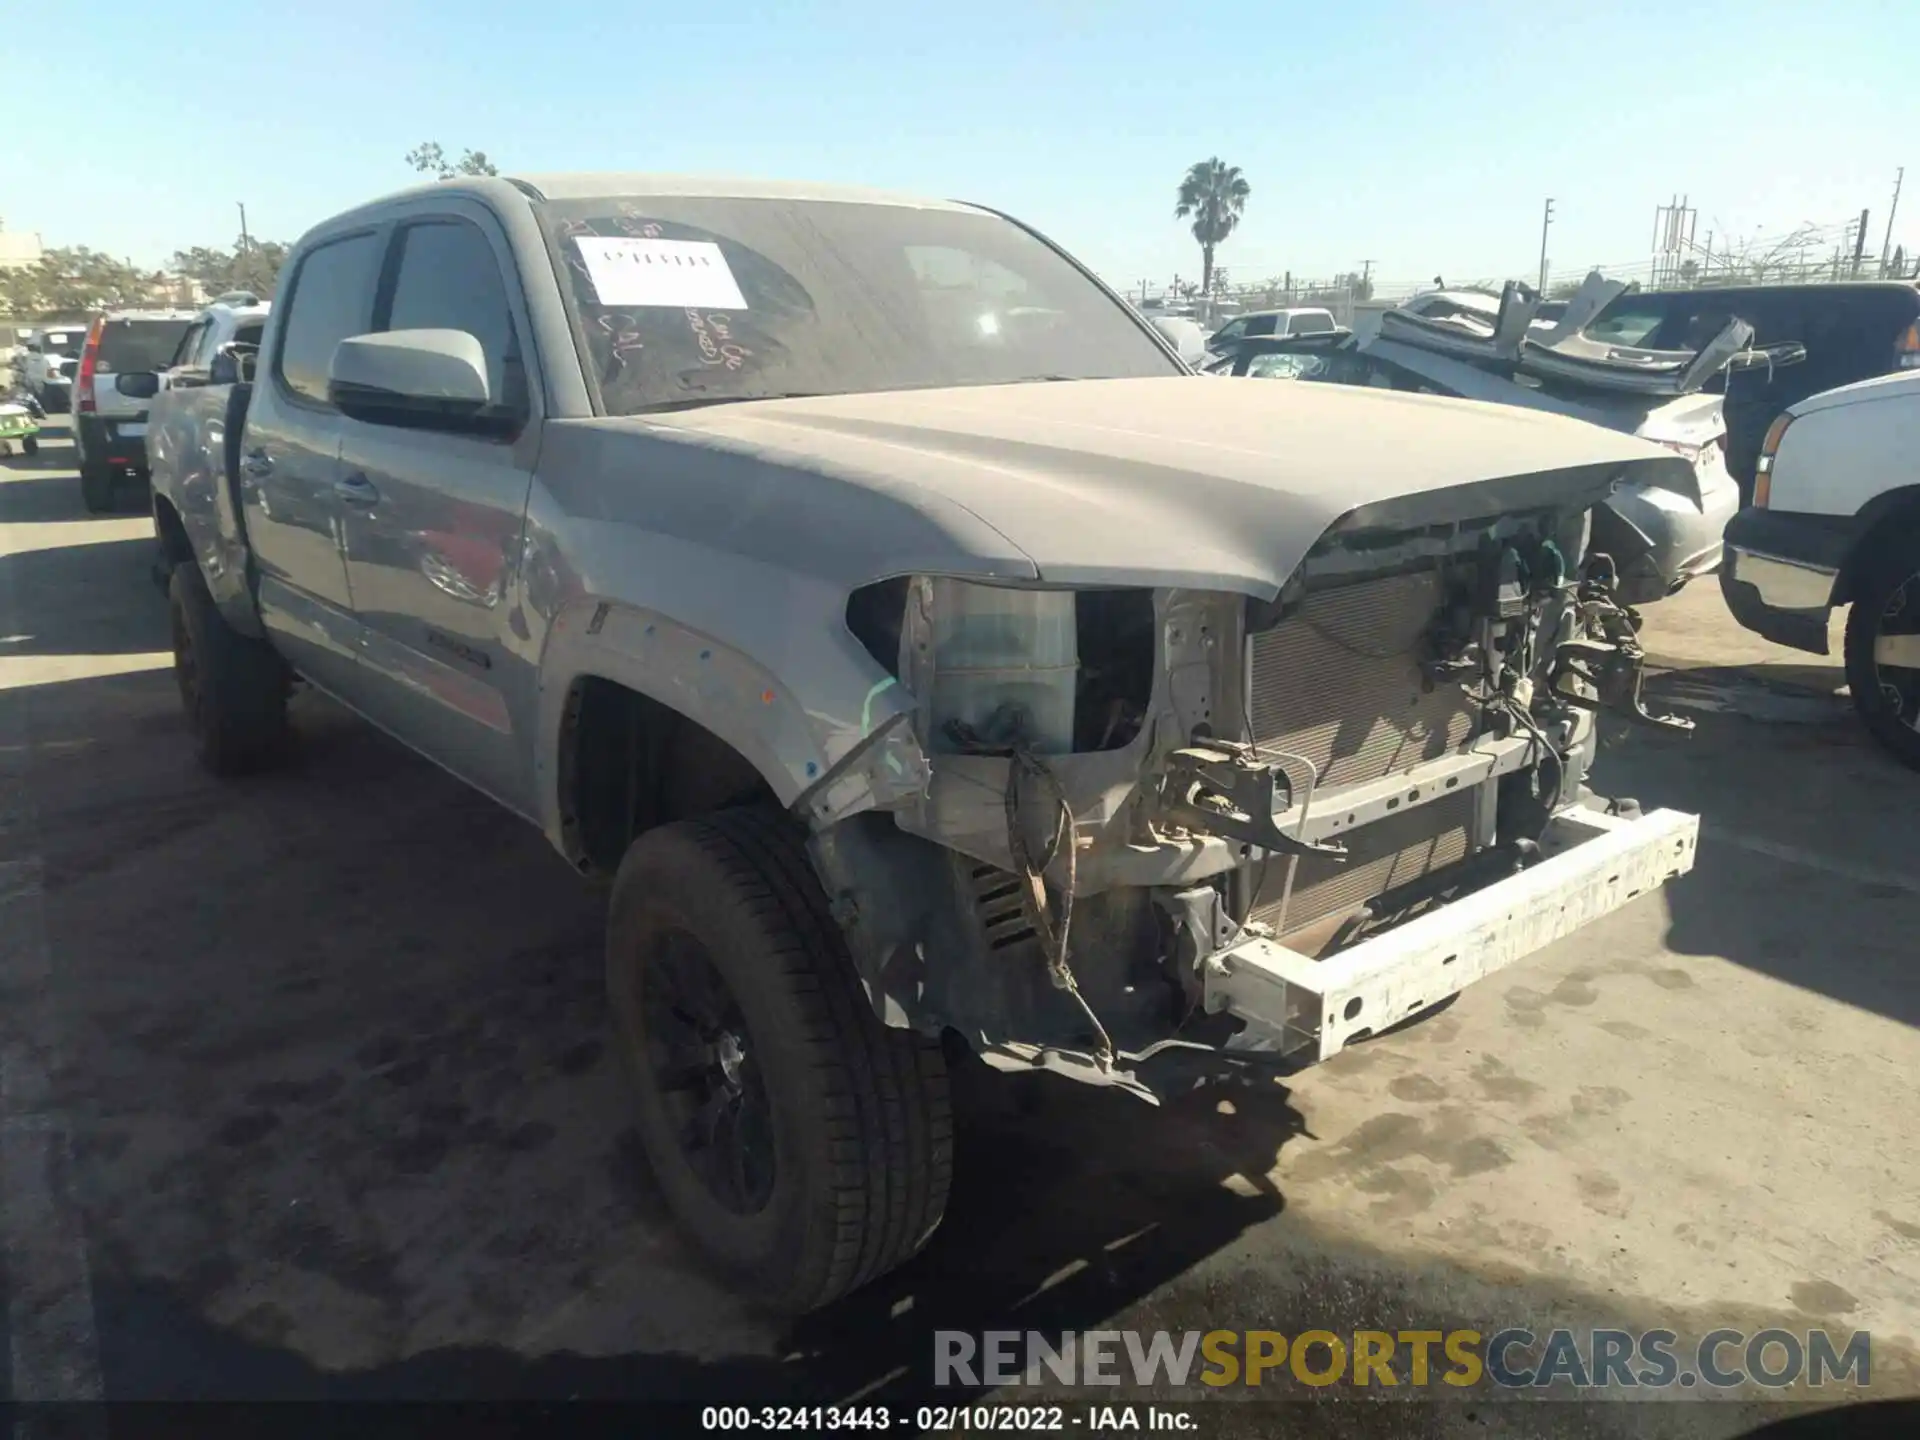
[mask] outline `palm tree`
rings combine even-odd
[[[1203,268],[1200,288],[1201,294],[1210,294],[1215,248],[1227,239],[1241,219],[1251,189],[1238,167],[1226,165],[1217,156],[1191,166],[1179,187],[1175,219],[1193,218],[1192,233],[1202,248]]]

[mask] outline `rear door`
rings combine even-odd
[[[327,399],[327,378],[334,349],[341,339],[369,330],[385,229],[372,227],[327,238],[299,256],[277,318],[270,359],[260,367],[240,444],[239,485],[245,528],[258,574],[258,601],[263,620],[290,661],[312,681],[351,703],[357,703],[358,630],[347,580],[338,479],[342,418]]]
[[[376,330],[453,329],[475,335],[483,346],[494,410],[509,432],[500,438],[344,419],[341,477],[349,584],[362,628],[365,713],[438,762],[518,812],[533,813],[527,730],[533,723],[533,672],[520,658],[513,631],[519,553],[538,440],[537,404],[529,378],[528,323],[508,242],[490,215],[477,204],[450,201],[396,221],[373,325]]]

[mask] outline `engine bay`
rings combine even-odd
[[[1686,727],[1644,708],[1638,614],[1615,599],[1613,562],[1586,554],[1584,516],[1551,509],[1421,526],[1328,532],[1273,599],[1177,590],[1020,588],[916,576],[866,588],[849,604],[849,627],[915,699],[915,736],[929,760],[927,784],[895,805],[818,831],[814,849],[863,974],[894,1023],[957,1030],[994,1063],[1043,1066],[1149,1093],[1138,1067],[1172,1049],[1253,1055],[1272,1040],[1205,1006],[1209,958],[1247,937],[1268,937],[1292,954],[1326,959],[1535,864],[1553,818],[1585,800],[1599,709],[1651,724]]]

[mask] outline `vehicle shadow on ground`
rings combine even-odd
[[[18,599],[7,634],[0,637],[0,655],[115,655],[167,651],[172,644],[167,602],[152,578],[154,543],[149,537],[74,544],[0,555],[0,595],[10,592]],[[12,518],[0,512],[0,524]]]
[[[1600,793],[1698,813],[1704,825],[1695,870],[1662,891],[1671,918],[1665,944],[1680,954],[1719,956],[1803,988],[1909,1024],[1920,1025],[1920,991],[1912,984],[1912,935],[1920,930],[1920,892],[1912,885],[1913,803],[1920,779],[1891,760],[1867,737],[1844,696],[1790,692],[1754,684],[1751,670],[1731,667],[1674,672],[1649,687],[1654,709],[1670,704],[1696,722],[1690,737],[1607,721],[1593,783]]]
[[[288,770],[222,786],[194,772],[168,676],[144,675],[34,687],[34,798],[62,1053],[49,1059],[73,1139],[76,1187],[87,1221],[100,1347],[109,1394],[126,1398],[841,1400],[878,1385],[894,1400],[927,1396],[938,1329],[1095,1329],[1285,1210],[1266,1176],[1303,1123],[1283,1086],[1256,1072],[1155,1108],[1122,1093],[959,1065],[956,1182],[945,1221],[922,1256],[862,1292],[790,1326],[751,1312],[682,1247],[635,1141],[602,998],[601,895],[557,860],[534,831],[317,695],[295,704],[299,749]]]
[[[24,455],[16,447],[13,455],[0,457],[0,524],[102,520],[147,514],[149,506],[145,484],[125,477],[116,485],[112,510],[98,515],[86,510],[82,502],[76,452],[63,427],[55,431],[42,428],[37,454]]]
[[[186,1292],[147,1277],[97,1280],[103,1365],[111,1395],[147,1398],[390,1400],[610,1400],[844,1403],[861,1396],[901,1402],[965,1399],[979,1387],[931,1388],[935,1331],[1018,1328],[1049,1332],[1096,1328],[1283,1209],[1283,1201],[1263,1180],[1231,1189],[1220,1183],[1228,1173],[1262,1176],[1297,1119],[1277,1089],[1270,1100],[1242,1104],[1234,1125],[1223,1126],[1207,1106],[1176,1105],[1144,1118],[1088,1113],[1141,1102],[1115,1094],[1059,1094],[1025,1114],[1002,1098],[976,1097],[962,1104],[958,1177],[946,1220],[927,1250],[908,1266],[843,1302],[777,1330],[776,1354],[707,1359],[678,1353],[538,1353],[508,1342],[446,1346],[366,1369],[324,1370],[293,1348],[267,1345],[209,1321]],[[636,1155],[630,1197],[652,1224],[665,1223],[656,1192]],[[1089,1139],[1095,1134],[1127,1138],[1123,1147]],[[1055,1092],[1068,1082],[1040,1079]]]
[[[78,479],[71,473],[55,475],[21,474],[23,462],[19,456],[6,462],[11,472],[0,477],[0,524],[24,524],[78,522],[99,518],[86,511],[82,503]]]

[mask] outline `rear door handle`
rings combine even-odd
[[[254,449],[246,454],[241,466],[248,475],[262,478],[273,470],[273,462],[271,456],[263,449]]]
[[[335,481],[334,494],[345,503],[363,506],[371,506],[377,504],[380,498],[379,491],[364,473],[355,472]]]

